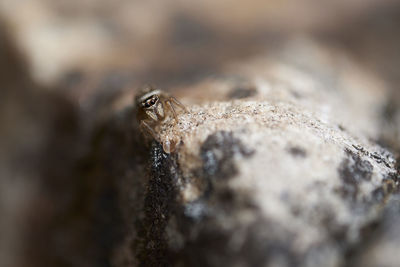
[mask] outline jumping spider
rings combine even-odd
[[[152,87],[145,87],[136,97],[135,102],[137,109],[137,119],[139,123],[140,130],[145,134],[150,134],[151,137],[157,141],[161,142],[155,129],[157,125],[159,125],[172,113],[173,116],[176,122],[178,122],[176,107],[178,107],[187,112],[187,110],[184,105],[179,102],[176,98],[165,92],[159,89],[155,89]],[[176,143],[168,140],[163,143],[163,148],[166,153],[170,153],[174,150]]]

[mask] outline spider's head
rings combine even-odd
[[[145,114],[145,117],[149,118],[155,121],[161,121],[164,117],[164,108],[161,100],[162,94],[161,90],[157,89],[148,88],[144,90],[143,90],[137,95],[136,100],[136,104],[139,110],[139,114]]]
[[[143,89],[142,89],[136,97],[135,101],[138,107],[145,110],[153,109],[159,103],[161,91],[159,89],[155,89],[151,87],[147,87]]]

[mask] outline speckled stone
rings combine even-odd
[[[189,111],[178,113],[178,123],[171,117],[155,128],[161,144],[152,143],[147,174],[139,175],[134,179],[142,179],[143,186],[125,193],[140,192],[142,201],[138,201],[137,215],[128,215],[140,228],[133,227],[127,243],[134,247],[133,251],[118,254],[119,259],[130,258],[132,266],[161,265],[190,266],[346,266],[352,251],[362,244],[367,235],[365,231],[381,217],[381,210],[390,196],[398,190],[399,179],[394,156],[375,142],[380,135],[378,110],[386,104],[385,89],[377,79],[336,51],[300,40],[289,44],[280,54],[257,59],[231,67],[227,76],[207,80],[181,91],[178,95]],[[175,151],[166,154],[161,143],[172,140],[178,144]],[[311,53],[316,57],[311,61],[303,56]],[[243,93],[247,87],[252,93]],[[200,91],[203,98],[197,98]]]

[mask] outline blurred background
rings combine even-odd
[[[294,2],[289,0],[211,1],[128,1],[60,0],[56,1],[36,0],[15,1],[3,0],[0,7],[0,13],[15,43],[26,58],[29,70],[37,83],[50,84],[64,84],[72,87],[89,76],[98,75],[112,83],[123,80],[127,83],[155,82],[170,85],[187,82],[208,75],[217,73],[220,68],[231,61],[238,61],[275,47],[294,35],[310,35],[344,47],[394,80],[398,77],[397,68],[393,67],[399,56],[397,31],[399,20],[398,1],[392,0],[342,0],[334,1],[302,0]]]
[[[197,1],[167,0],[163,1],[89,0],[1,0],[0,5],[0,146],[0,266],[110,266],[110,252],[122,233],[110,229],[120,217],[113,212],[116,201],[113,189],[102,190],[109,182],[97,173],[90,145],[91,123],[106,105],[125,92],[131,92],[144,84],[151,83],[171,91],[175,88],[183,88],[205,78],[222,75],[225,67],[262,54],[274,54],[286,42],[300,36],[340,50],[381,78],[390,93],[383,116],[385,130],[381,142],[395,150],[399,149],[398,135],[400,120],[399,104],[400,100],[400,0],[299,0]],[[93,221],[102,221],[97,228],[93,226]]]

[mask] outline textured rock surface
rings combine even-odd
[[[178,124],[171,117],[156,129],[162,143],[174,141],[180,143],[174,153],[166,154],[160,144],[154,143],[149,147],[144,147],[133,127],[129,149],[138,164],[131,166],[120,181],[123,212],[127,226],[126,244],[116,251],[115,260],[116,266],[156,265],[233,266],[344,266],[352,259],[353,251],[367,240],[370,230],[380,219],[387,199],[398,190],[398,174],[395,157],[375,142],[380,136],[379,111],[386,104],[385,89],[378,80],[333,50],[300,41],[291,42],[280,54],[231,67],[228,74],[185,89],[182,100],[187,106],[189,113],[180,113]],[[129,107],[123,112],[121,126],[133,119],[132,111]],[[302,57],[303,53],[316,55],[313,61]],[[148,159],[139,163],[144,151],[148,151]],[[199,99],[198,92],[205,98]]]
[[[398,266],[399,262],[399,258],[397,250],[400,244],[400,235],[399,237],[400,230],[399,226],[400,221],[399,212],[399,197],[395,196],[388,204],[383,213],[382,219],[378,223],[377,229],[366,241],[363,249],[361,249],[356,253],[352,264],[355,266]]]
[[[180,1],[79,1],[5,0],[0,3],[0,14],[7,24],[0,29],[0,216],[0,266],[345,266],[398,266],[399,179],[397,155],[388,150],[399,151],[400,111],[398,85],[398,47],[399,3],[392,0],[341,0],[330,3],[302,0],[295,5],[290,1],[221,1],[184,2]],[[146,145],[137,127],[132,101],[136,88],[150,82],[169,90],[187,106],[189,113],[179,113],[179,124],[170,118],[156,129],[162,143],[179,143],[174,152],[167,154],[157,142]],[[336,45],[335,49],[312,42],[311,36]],[[3,29],[9,29],[16,45],[4,34]],[[358,55],[358,62],[343,51]],[[16,52],[19,47],[24,56]]]

